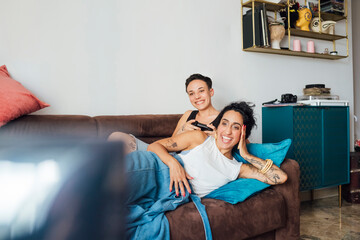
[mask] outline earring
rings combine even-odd
[[[217,139],[217,133],[215,131],[214,137],[216,141]]]

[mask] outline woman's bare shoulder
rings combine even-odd
[[[187,110],[181,117],[179,121],[180,122],[184,122],[182,123],[186,122],[187,119],[190,115],[192,111],[193,110]]]
[[[192,112],[194,110],[188,110],[181,116],[184,117],[188,118]]]

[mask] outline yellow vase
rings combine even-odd
[[[310,23],[312,18],[312,14],[310,10],[307,8],[301,8],[303,9],[299,10],[299,18],[296,22],[296,26],[300,28],[302,30],[307,31],[311,30],[309,29],[309,25]]]

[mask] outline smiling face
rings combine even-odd
[[[239,113],[233,110],[228,110],[230,111],[225,112],[223,116],[217,129],[217,138],[216,142],[217,146],[221,152],[225,155],[231,153],[232,148],[239,142],[241,134],[241,132],[243,124],[243,116]]]
[[[199,80],[194,80],[189,83],[189,84],[187,88],[187,92],[191,103],[195,108],[199,110],[203,110],[207,108],[211,105],[211,98],[214,94],[214,90],[213,89],[209,89],[205,81]]]

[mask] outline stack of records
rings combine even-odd
[[[339,100],[339,96],[330,94],[330,88],[325,88],[325,84],[309,84],[303,89],[304,95],[298,97],[298,103],[314,106],[349,106],[349,101],[345,100]]]
[[[311,85],[306,85],[306,86],[303,90],[304,95],[308,96],[319,95],[330,95],[330,92],[331,88],[325,88],[325,84],[309,84]]]

